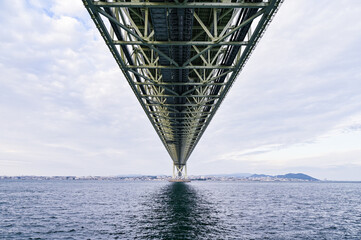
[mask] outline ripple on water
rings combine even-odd
[[[155,182],[89,181],[2,181],[0,185],[0,239],[166,239],[348,239],[357,240],[361,239],[361,184],[353,183],[281,183],[207,182],[177,183]]]

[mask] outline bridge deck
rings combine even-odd
[[[180,169],[184,166],[238,74],[245,64],[255,46],[280,5],[281,0],[273,0],[221,1],[217,2],[211,1],[148,1],[144,2],[126,1],[101,1],[83,0],[84,4],[150,120],[171,157],[175,165]]]

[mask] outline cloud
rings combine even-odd
[[[243,72],[239,76],[211,126],[208,135],[213,132],[231,134],[229,139],[238,143],[237,138],[247,146],[252,142],[245,139],[257,138],[258,146],[261,137],[269,144],[273,144],[269,140],[291,144],[296,142],[309,140],[329,130],[347,118],[355,114],[359,114],[361,109],[361,97],[358,90],[361,86],[359,70],[360,59],[355,53],[361,50],[358,43],[361,38],[359,31],[355,31],[355,26],[349,27],[348,21],[357,18],[360,8],[354,7],[349,14],[349,18],[345,19],[343,14],[331,14],[338,5],[334,2],[327,8],[320,8],[314,7],[310,9],[308,4],[294,2],[290,3],[285,2],[249,61]],[[351,56],[347,62],[342,59]],[[339,29],[337,35],[333,29]],[[328,21],[320,21],[321,18]]]
[[[2,23],[0,49],[2,53],[0,64],[0,70],[2,77],[0,81],[0,111],[1,115],[0,164],[9,166],[11,160],[13,167],[1,168],[0,175],[23,174],[40,174],[44,175],[61,174],[111,174],[145,172],[144,169],[138,170],[138,164],[149,169],[152,165],[164,170],[162,159],[171,166],[165,151],[123,76],[96,29],[82,4],[66,4],[62,1],[46,3],[34,1],[20,2],[12,4],[3,4],[0,15]],[[158,156],[160,164],[148,160],[149,155]]]

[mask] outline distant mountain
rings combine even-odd
[[[122,175],[116,175],[116,177],[141,177],[146,175],[138,174],[124,174]]]
[[[262,174],[254,174],[248,177],[253,178],[257,178],[270,177],[274,177],[274,176]]]
[[[248,177],[250,179],[255,179],[260,178],[260,179],[264,178],[279,179],[289,179],[309,181],[319,181],[319,180],[308,175],[301,173],[287,173],[289,174],[281,175],[276,175],[276,176],[261,174],[254,174]]]
[[[205,175],[208,177],[228,177],[243,178],[249,177],[253,174],[249,173],[234,173],[232,174],[221,174]]]
[[[298,179],[312,181],[319,181],[319,179],[314,178],[308,175],[301,173],[290,173],[283,175],[279,175],[275,176],[276,178],[293,179]]]

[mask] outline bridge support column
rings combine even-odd
[[[175,174],[175,166],[173,162],[173,175],[172,179],[175,179],[176,175]]]
[[[187,166],[185,165],[177,165],[173,163],[173,178],[169,181],[176,182],[190,182],[189,178],[188,180],[187,170]]]

